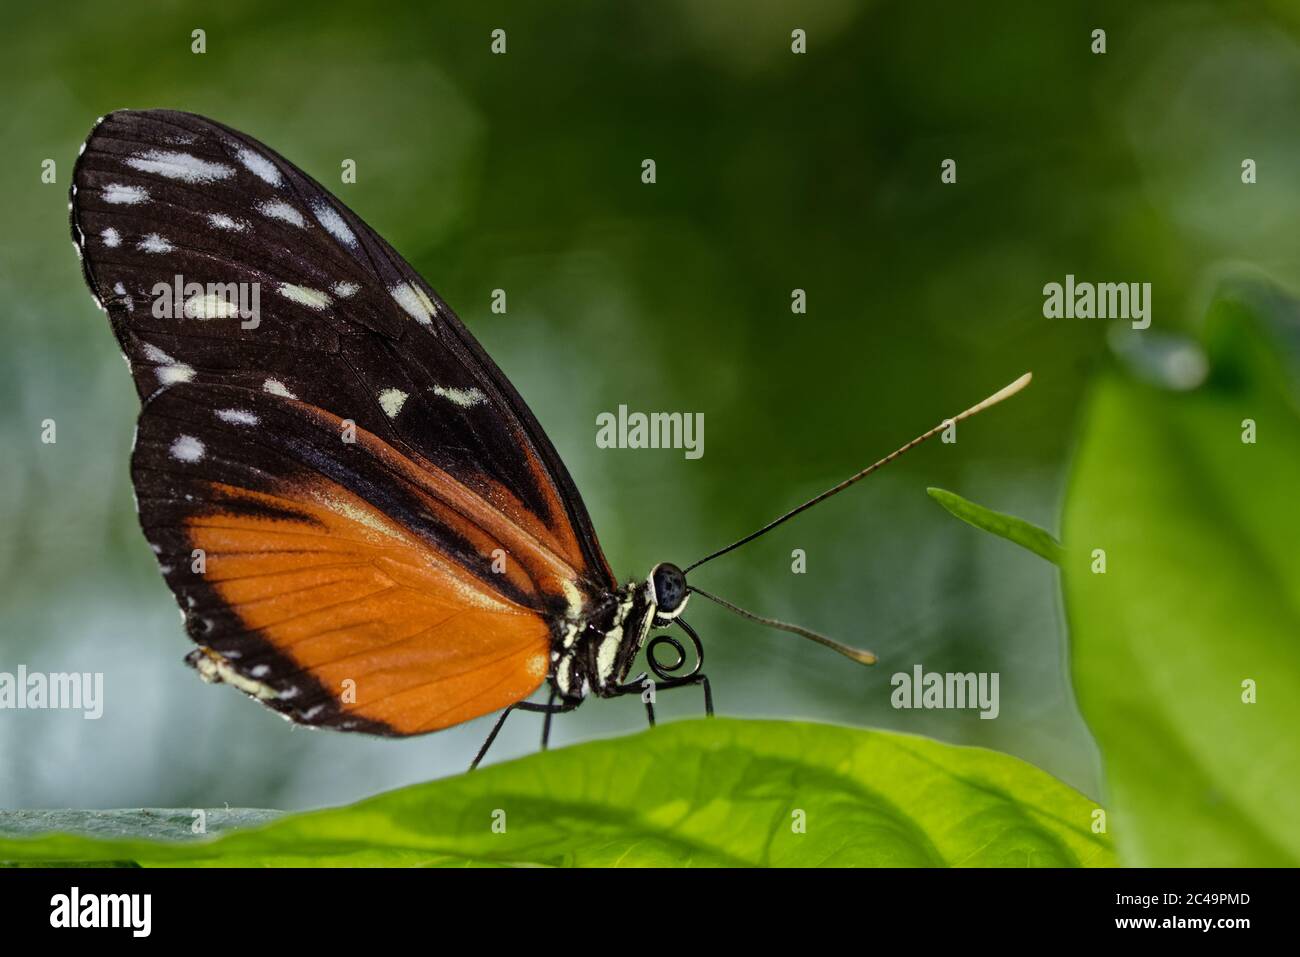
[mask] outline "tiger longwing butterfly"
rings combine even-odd
[[[687,584],[684,572],[737,547],[855,482],[957,419],[971,415],[1024,387],[1027,376],[756,532],[684,569],[661,562],[643,579],[620,585],[606,561],[576,486],[546,435],[516,390],[434,290],[377,234],[311,177],[254,139],[201,116],[168,110],[126,111],[101,117],[81,151],[71,185],[71,231],[94,300],[107,312],[142,401],[131,465],[140,522],[196,646],[186,659],[206,680],[228,683],[299,724],[391,736],[429,733],[500,709],[502,713],[474,763],[481,759],[512,708],[545,712],[543,747],[551,714],[573,709],[587,697],[641,693],[648,676],[628,677],[642,649],[661,689],[699,683],[712,710],[699,636],[680,616],[693,592],[750,618],[817,640],[863,663],[875,658],[800,627],[761,618]],[[649,633],[676,624],[688,634],[694,656],[674,637]],[[525,700],[548,682],[547,703]]]

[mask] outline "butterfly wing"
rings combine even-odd
[[[108,313],[144,403],[133,466],[141,519],[200,649],[190,658],[205,675],[229,681],[301,722],[355,730],[419,733],[490,711],[525,696],[543,681],[550,633],[615,586],[582,501],[555,450],[519,395],[442,300],[381,238],[316,182],[257,141],[201,117],[168,111],[121,111],[102,119],[88,140],[74,172],[71,225],[92,293]],[[205,557],[206,572],[193,574],[195,550]]]
[[[143,528],[186,615],[187,630],[200,647],[188,659],[208,678],[227,681],[299,722],[380,733],[411,734],[432,731],[505,706],[531,694],[547,675],[551,637],[540,583],[573,576],[541,525],[519,526],[489,500],[428,463],[417,463],[368,431],[352,432],[337,416],[301,401],[245,388],[178,383],[152,396],[141,415],[131,466]],[[496,572],[476,559],[496,551],[512,557]]]

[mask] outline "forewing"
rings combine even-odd
[[[108,312],[142,399],[177,383],[222,386],[295,399],[355,424],[411,459],[488,498],[522,526],[541,523],[577,576],[582,601],[592,600],[615,584],[574,484],[545,434],[513,387],[442,300],[386,242],[318,183],[256,140],[193,114],[154,110],[113,112],[96,125],[75,168],[72,202],[73,233],[92,293]],[[574,595],[544,596],[555,613],[571,607]]]

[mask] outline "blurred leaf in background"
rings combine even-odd
[[[971,525],[1020,545],[1029,551],[1057,565],[1061,564],[1063,557],[1061,545],[1050,533],[1041,528],[1014,516],[994,511],[967,500],[949,491],[936,488],[928,488],[928,494],[954,516]]]
[[[1300,673],[1300,516],[1294,496],[1300,485],[1300,417],[1281,376],[1283,344],[1268,338],[1263,315],[1268,296],[1240,288],[1228,290],[1212,304],[1206,327],[1211,376],[1206,386],[1191,393],[1171,392],[1111,374],[1099,383],[1088,409],[1065,512],[1065,539],[1070,550],[1063,574],[1075,680],[1083,713],[1100,746],[1115,834],[1126,864],[1171,866],[1295,866],[1300,863]],[[1293,303],[1286,323],[1296,332]]]
[[[1102,752],[1105,800],[1125,864],[1147,866],[1296,866],[1300,859],[1300,755],[1293,738],[1300,719],[1300,556],[1294,546],[1300,527],[1294,496],[1300,474],[1300,305],[1266,284],[1226,282],[1211,304],[1202,333],[1205,354],[1189,339],[1171,351],[1168,343],[1127,346],[1118,353],[1137,375],[1114,369],[1100,380],[1085,416],[1063,521],[1067,551],[1040,528],[933,488],[930,494],[955,516],[1061,565],[1074,678],[1082,710]],[[1140,357],[1154,348],[1157,356],[1197,355],[1209,382],[1189,392],[1182,373],[1187,363],[1153,363]],[[1163,367],[1165,382],[1149,381]]]

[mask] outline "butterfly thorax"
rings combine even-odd
[[[656,608],[651,585],[645,580],[629,582],[585,607],[577,617],[563,619],[557,626],[552,654],[551,682],[556,693],[564,699],[583,699],[590,693],[603,697],[615,697],[626,680],[633,663],[655,621]]]
[[[627,692],[628,675],[652,628],[666,628],[677,620],[687,605],[690,593],[683,570],[671,563],[662,561],[653,567],[645,580],[629,582],[566,616],[555,629],[550,677],[555,693],[568,700],[580,700],[593,691],[600,697],[613,697]],[[651,670],[661,677],[666,677],[663,665],[657,665],[654,659],[654,641],[647,650]],[[696,671],[702,661],[702,649],[695,637],[697,656]],[[666,666],[672,672],[680,663]]]

